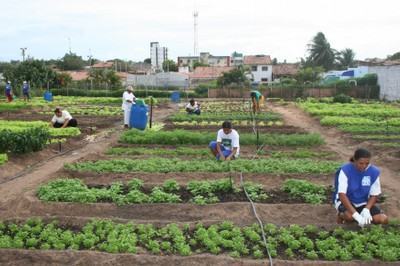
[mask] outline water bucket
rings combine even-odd
[[[179,102],[180,102],[180,92],[178,91],[174,91],[173,93],[172,91],[171,97],[171,101],[176,103]]]
[[[49,91],[47,91],[45,92],[43,97],[45,98],[43,99],[50,102],[51,101],[53,101],[53,96],[51,92]]]
[[[147,114],[148,110],[147,105],[135,104],[133,104],[131,108],[130,117],[130,124],[129,124],[131,128],[135,128],[140,130],[144,130],[146,128],[147,124],[148,116]]]

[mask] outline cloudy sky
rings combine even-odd
[[[221,0],[151,0],[147,1],[121,0],[0,0],[0,61],[22,58],[20,48],[26,47],[28,55],[38,59],[60,58],[70,50],[86,59],[89,55],[102,60],[118,58],[139,61],[149,57],[149,42],[156,41],[169,48],[169,57],[174,60],[179,56],[193,55],[193,11],[195,7],[199,11],[198,26],[199,51],[209,52],[214,55],[229,55],[234,51],[250,54],[267,54],[281,61],[295,62],[306,55],[307,45],[319,30],[323,32],[333,48],[339,50],[350,48],[355,51],[357,59],[376,57],[383,58],[400,50],[400,0],[338,0],[334,1],[318,0],[249,0],[243,1]]]

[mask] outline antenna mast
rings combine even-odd
[[[198,54],[198,32],[197,28],[198,24],[197,20],[198,18],[198,11],[195,9],[194,13],[193,11],[194,25],[194,56],[197,56]]]

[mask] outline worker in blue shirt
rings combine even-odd
[[[8,80],[5,88],[5,95],[8,101],[8,102],[12,102],[13,98],[12,93],[12,88],[10,80],[9,82]]]
[[[380,177],[380,169],[370,163],[371,157],[371,153],[367,150],[359,147],[355,152],[349,163],[347,163],[340,167],[336,173],[335,180],[335,190],[333,199],[338,215],[337,223],[356,221],[360,227],[373,223],[376,224],[388,224],[388,218],[380,209],[376,204],[379,196],[381,194]]]
[[[24,100],[25,101],[29,101],[30,99],[30,87],[28,83],[26,82],[28,81],[23,81],[23,85],[22,89]]]

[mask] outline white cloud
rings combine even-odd
[[[28,47],[27,53],[37,58],[61,58],[69,49],[68,37],[73,51],[86,58],[90,49],[96,58],[105,59],[118,57],[127,59],[140,60],[149,57],[149,42],[158,40],[161,45],[169,48],[171,58],[193,53],[193,20],[192,13],[195,5],[199,13],[198,26],[200,51],[208,51],[216,55],[228,55],[235,50],[249,54],[268,54],[281,60],[294,61],[305,55],[306,46],[318,31],[323,31],[332,47],[337,49],[352,48],[360,59],[368,57],[382,57],[400,50],[400,36],[397,32],[400,25],[400,4],[394,0],[385,0],[378,2],[370,0],[361,1],[285,0],[278,1],[262,0],[251,0],[238,2],[225,0],[187,0],[166,0],[140,1],[118,0],[111,1],[101,0],[31,0],[10,1],[0,0],[0,5],[4,11],[0,17],[0,25],[8,25],[0,28],[0,60],[20,59],[20,47]]]

